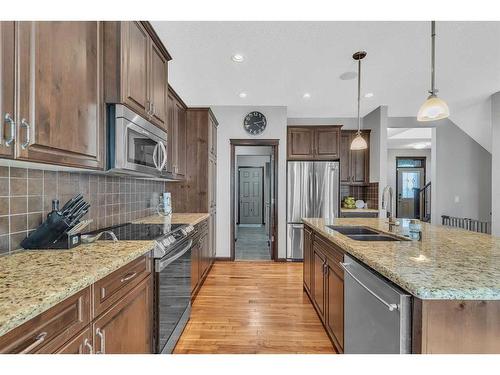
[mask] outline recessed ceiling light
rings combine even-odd
[[[340,75],[339,78],[342,80],[352,80],[356,78],[357,78],[357,73],[353,71],[348,71],[350,72],[345,72]]]
[[[363,96],[366,98],[370,98],[374,96],[374,94],[370,92],[371,93],[367,93]]]
[[[233,55],[232,55],[231,59],[233,60],[231,61],[237,62],[239,63],[244,61],[244,56],[240,54],[235,54]]]
[[[240,98],[246,98],[247,97],[247,93],[245,92],[240,92],[239,95]]]
[[[309,93],[304,93],[303,96],[304,99],[310,99],[311,98],[311,94]]]

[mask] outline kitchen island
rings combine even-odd
[[[306,218],[304,238],[304,288],[311,298],[317,311],[324,305],[323,320],[335,344],[342,349],[343,333],[340,334],[339,322],[341,313],[336,303],[331,307],[337,309],[336,316],[328,313],[328,300],[321,306],[315,301],[314,280],[320,277],[314,273],[314,243],[318,243],[332,261],[334,272],[343,283],[343,271],[341,267],[336,267],[346,253],[351,256],[413,296],[412,311],[412,352],[417,353],[500,353],[500,239],[491,236],[458,229],[422,223],[422,241],[409,241],[404,237],[408,227],[400,226],[390,233],[387,219],[336,219],[326,224],[322,219]],[[362,226],[398,237],[402,241],[359,241],[351,239],[330,228],[329,225],[342,226]],[[328,285],[323,294],[328,295]],[[328,325],[329,316],[333,321]],[[336,326],[337,336],[333,333]]]

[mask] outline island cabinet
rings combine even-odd
[[[329,125],[327,126],[288,126],[287,131],[287,160],[332,160],[339,159],[340,155],[340,125]]]
[[[168,138],[167,151],[168,155],[166,169],[172,179],[181,180],[186,177],[186,158],[187,154],[186,150],[187,146],[187,107],[171,86],[168,87]]]
[[[202,285],[214,261],[215,257],[211,250],[211,247],[209,243],[210,234],[209,233],[209,225],[208,220],[205,220],[195,226],[196,232],[197,232],[195,237],[191,255],[192,266],[191,271],[191,293],[194,298]]]
[[[304,226],[304,288],[311,300],[314,307],[337,351],[343,352],[344,324],[344,275],[339,263],[343,261],[343,252],[320,235],[313,232],[308,226]]]
[[[349,185],[367,185],[369,182],[370,140],[370,130],[362,130],[362,135],[367,142],[368,148],[364,150],[350,150],[350,145],[357,133],[357,131],[351,130],[342,130],[340,134],[340,179],[341,183]]]
[[[121,103],[127,106],[162,129],[167,130],[168,61],[172,59],[152,27],[148,22],[130,21],[118,21],[116,22],[104,22],[104,67],[105,99],[106,103]]]
[[[151,353],[152,348],[153,314],[153,295],[152,258],[146,254],[115,271],[45,311],[23,324],[0,337],[0,353],[41,353],[94,354],[117,353],[127,354],[136,353]]]
[[[33,162],[39,162],[94,169],[102,169],[104,165],[104,117],[102,75],[103,39],[103,22],[54,22],[0,22],[0,113],[2,120],[0,131],[0,156]]]

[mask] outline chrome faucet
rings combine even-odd
[[[387,215],[389,219],[389,226],[393,225],[395,221],[393,215],[393,191],[392,187],[388,185],[384,189],[382,195],[382,209],[386,209]],[[387,192],[389,196],[388,202],[387,203],[386,196]],[[388,206],[390,206],[390,209],[388,209]]]

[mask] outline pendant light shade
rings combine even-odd
[[[360,124],[360,102],[361,80],[361,60],[368,54],[364,51],[360,51],[353,54],[353,59],[358,60],[358,82],[357,105],[357,109],[358,129],[357,133],[355,137],[351,143],[350,148],[352,150],[363,150],[368,148],[366,140],[362,137],[361,133]]]
[[[362,136],[360,132],[357,132],[357,133],[351,144],[350,149],[353,150],[360,150],[367,149],[368,146],[366,141]]]
[[[417,116],[417,120],[421,122],[432,121],[438,120],[449,117],[449,110],[448,106],[445,101],[434,95],[430,95],[426,101],[424,102],[419,111]]]
[[[430,95],[422,105],[417,115],[417,121],[424,122],[435,121],[449,117],[450,112],[448,106],[445,101],[437,97],[438,90],[435,87],[435,39],[436,35],[435,28],[435,21],[431,21],[431,84]]]

